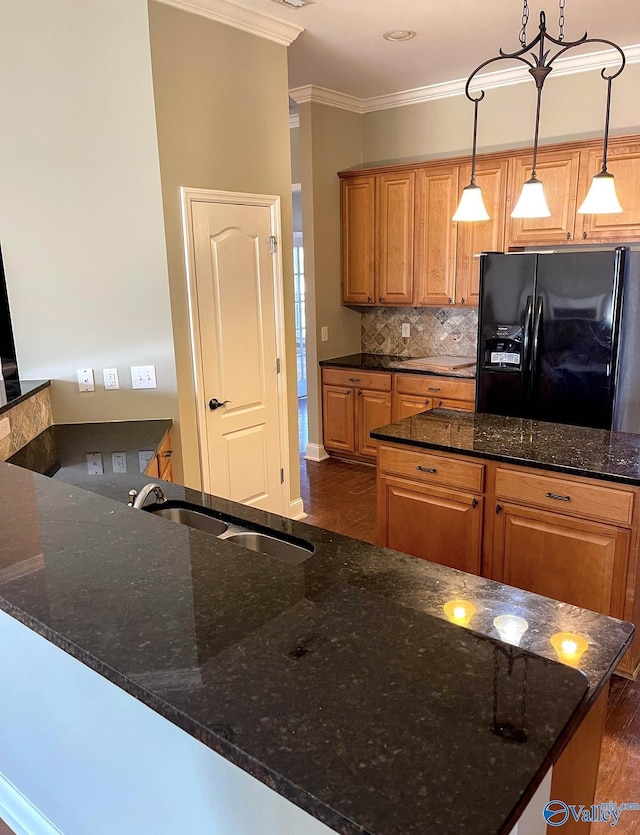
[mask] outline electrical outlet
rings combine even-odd
[[[406,338],[410,337],[410,331],[411,327],[410,323],[402,323],[402,338]]]
[[[119,383],[118,372],[117,368],[105,368],[103,370],[104,386],[105,390],[119,390]]]
[[[89,368],[77,369],[78,388],[80,392],[90,392],[95,391],[93,369]]]
[[[86,457],[87,465],[87,471],[89,475],[102,475],[104,472],[102,454],[100,453],[87,453]]]
[[[321,341],[323,342],[327,342],[329,337],[328,334],[328,326],[325,326],[321,327]]]
[[[4,418],[0,419],[0,441],[11,435],[11,429],[9,417]]]
[[[142,450],[138,452],[139,464],[139,469],[140,473],[144,473],[151,460],[155,454],[153,450],[149,451]]]
[[[155,366],[151,365],[146,366],[132,366],[131,371],[132,389],[157,388]]]
[[[112,467],[113,473],[127,473],[126,456],[126,452],[112,452]]]

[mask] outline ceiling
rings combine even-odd
[[[509,52],[518,50],[522,10],[522,0],[394,0],[316,0],[310,5],[297,9],[268,0],[232,0],[236,4],[305,28],[289,48],[289,80],[291,88],[312,84],[360,98],[369,98],[464,78],[480,63],[498,52],[500,46]],[[635,0],[566,0],[565,39],[578,39],[588,30],[589,36],[610,39],[623,47],[640,44],[640,4]],[[528,40],[536,35],[541,9],[546,10],[549,34],[557,35],[558,0],[529,0],[530,12]],[[411,29],[418,33],[413,40],[397,43],[385,41],[381,34],[392,29]],[[585,53],[604,48],[591,44],[581,49]]]

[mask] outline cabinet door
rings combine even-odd
[[[381,304],[398,305],[411,305],[413,298],[414,191],[414,172],[400,172],[396,174],[385,174],[377,177],[376,195],[377,205],[377,247],[376,258],[377,302]]]
[[[389,424],[391,420],[391,393],[366,390],[358,390],[356,408],[356,431],[357,453],[374,458],[377,454],[377,446],[375,441],[370,438],[370,432],[374,429]]]
[[[505,504],[496,506],[501,509],[496,518],[494,547],[497,566],[502,566],[501,582],[584,608],[621,618],[623,611],[626,568],[630,532],[609,525],[594,523],[549,512]]]
[[[607,170],[615,177],[616,191],[623,210],[622,214],[588,215],[578,215],[583,224],[583,239],[593,242],[608,241],[627,242],[640,240],[640,143],[614,142],[609,146]],[[601,170],[602,156],[600,148],[583,153],[585,176],[581,184],[580,201],[584,198],[591,184],[591,178]]]
[[[444,305],[453,304],[455,300],[456,240],[456,225],[452,220],[458,200],[458,166],[435,166],[418,170],[416,179],[417,205],[416,216],[415,289],[414,304],[419,305]]]
[[[458,410],[471,412],[475,411],[475,404],[473,401],[449,399],[439,399],[434,401],[433,408],[440,408]]]
[[[360,305],[373,304],[374,300],[375,199],[375,179],[372,175],[341,180],[342,272],[342,287],[343,303]]]
[[[323,442],[326,449],[347,452],[354,452],[354,389],[330,386],[323,386]]]
[[[479,281],[480,259],[476,256],[485,251],[504,252],[505,234],[506,202],[509,159],[494,160],[491,164],[479,162],[476,174],[477,185],[481,187],[484,203],[491,218],[487,221],[470,223],[461,221],[457,225],[456,286],[456,303],[477,306],[479,302]],[[460,188],[469,182],[472,168],[468,165],[461,167],[459,182]]]
[[[425,411],[433,409],[433,403],[431,399],[420,396],[404,395],[396,393],[394,398],[393,409],[393,421],[397,421]]]
[[[384,478],[379,481],[380,505],[378,511],[381,522],[379,529],[380,544],[417,557],[475,574],[480,573],[482,524],[482,498],[462,492],[426,486],[407,480]]]
[[[558,243],[574,239],[580,156],[580,150],[561,151],[556,150],[538,153],[537,176],[542,182],[551,216],[546,218],[510,218],[508,240],[509,245],[520,245]],[[512,158],[510,173],[510,199],[507,209],[510,214],[517,202],[523,185],[531,176],[532,155],[528,154]]]

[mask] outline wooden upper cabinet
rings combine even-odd
[[[376,211],[377,249],[376,253],[377,303],[388,305],[411,305],[413,298],[414,192],[415,175],[412,170],[391,174],[384,174],[377,177],[376,190]]]
[[[617,195],[623,210],[622,214],[586,215],[578,215],[576,236],[593,242],[602,241],[626,242],[640,240],[640,142],[619,141],[611,140],[608,152],[608,172],[614,175]],[[581,180],[578,208],[584,198],[591,184],[592,177],[600,171],[602,163],[602,149],[594,149],[583,152],[584,174]]]
[[[458,166],[432,166],[416,171],[416,219],[415,230],[416,240],[414,274],[414,304],[419,305],[447,305],[455,303],[456,237],[456,225],[452,220],[459,199],[458,186]]]
[[[342,303],[360,305],[373,304],[375,300],[374,275],[375,240],[375,176],[360,176],[342,180],[341,187],[342,278]]]
[[[508,237],[508,246],[557,243],[574,240],[577,197],[581,150],[553,150],[538,152],[537,178],[542,181],[551,216],[546,218],[518,219],[510,217]],[[510,192],[507,210],[510,214],[517,202],[523,185],[531,176],[532,157],[530,153],[511,158]]]
[[[476,256],[485,251],[504,251],[507,189],[509,160],[505,159],[495,160],[490,163],[479,161],[476,172],[476,183],[481,188],[485,206],[490,217],[488,221],[470,223],[466,222],[457,222],[456,287],[455,297],[458,304],[479,305],[479,281],[480,259]],[[471,174],[471,165],[460,167],[460,188],[469,183]]]

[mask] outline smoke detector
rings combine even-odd
[[[280,4],[284,4],[294,8],[299,8],[313,3],[316,0],[274,0],[272,1]]]

